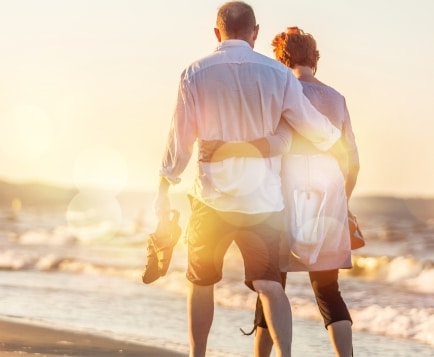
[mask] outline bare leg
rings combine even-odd
[[[213,320],[214,308],[214,299],[213,295],[214,289],[214,285],[204,286],[197,285],[190,283],[190,287],[187,302],[188,322],[190,345],[190,357],[204,357],[206,353],[207,340]]]
[[[265,317],[268,327],[270,335],[276,349],[276,357],[291,357],[292,327],[292,317],[290,304],[281,284],[279,282],[260,280],[258,280],[253,282],[253,286],[258,293],[262,303]]]
[[[263,328],[257,325],[254,343],[254,356],[257,357],[269,357],[271,353],[273,345],[273,342],[269,333],[268,328]]]
[[[352,357],[352,335],[351,322],[346,320],[345,320],[332,323],[327,327],[331,343],[337,357]]]

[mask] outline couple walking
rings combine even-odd
[[[344,97],[314,77],[319,56],[314,38],[296,27],[275,36],[272,43],[277,61],[253,51],[259,30],[253,9],[245,2],[233,1],[224,4],[218,10],[215,32],[219,44],[214,52],[188,66],[181,75],[176,105],[163,158],[158,192],[154,205],[158,220],[156,235],[167,235],[170,230],[170,210],[169,187],[178,182],[192,155],[193,144],[198,143],[197,174],[190,193],[191,213],[187,229],[188,245],[188,266],[186,275],[190,285],[187,302],[190,349],[190,357],[205,356],[208,336],[213,321],[214,305],[213,294],[214,284],[221,280],[224,255],[232,242],[236,243],[242,255],[245,269],[245,284],[259,295],[255,319],[255,356],[269,356],[274,345],[277,356],[291,356],[292,324],[291,307],[284,289],[287,271],[308,271],[318,304],[337,356],[352,356],[351,317],[338,289],[338,268],[351,268],[351,255],[347,221],[347,202],[354,187],[358,170],[357,149]]]

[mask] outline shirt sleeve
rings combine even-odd
[[[310,141],[321,151],[326,151],[332,147],[341,135],[341,131],[332,124],[327,117],[316,110],[309,100],[303,93],[302,86],[289,69],[287,72],[287,86],[285,91],[284,106],[282,116],[298,133]]]
[[[342,131],[342,137],[343,143],[346,148],[347,154],[347,160],[349,168],[354,167],[359,167],[359,155],[354,133],[352,127],[350,117],[347,106],[345,101],[344,106],[344,119]]]
[[[275,135],[265,137],[269,144],[269,156],[276,156],[284,154],[289,152],[292,143],[293,135],[293,131],[289,124],[286,121],[282,120],[279,123],[275,133]]]
[[[181,180],[179,176],[183,173],[191,157],[194,143],[197,137],[197,128],[195,122],[193,100],[189,86],[190,84],[185,72],[181,76],[176,104],[169,131],[169,133],[162,161],[162,166],[160,171],[160,175],[166,178],[172,184],[179,183]]]

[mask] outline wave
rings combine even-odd
[[[353,256],[353,268],[349,270],[343,270],[342,274],[365,279],[397,284],[419,292],[430,293],[434,293],[434,286],[431,281],[434,281],[434,266],[432,261],[419,260],[412,256],[400,256],[396,257],[380,256]]]
[[[368,331],[372,333],[408,339],[412,339],[429,345],[434,346],[434,334],[433,330],[434,322],[434,308],[422,308],[383,306],[374,304],[363,309],[359,309],[351,310],[354,325],[359,330]]]
[[[0,252],[0,269],[9,270],[27,270],[31,269],[45,271],[62,271],[78,273],[85,273],[90,271],[94,273],[125,276],[128,271],[142,266],[144,257],[145,241],[147,237],[142,234],[135,234],[128,227],[119,237],[106,240],[81,241],[76,237],[68,226],[59,226],[52,230],[29,230],[18,236],[10,232],[0,233],[0,243],[4,247]],[[387,283],[423,293],[434,293],[434,261],[426,259],[419,259],[412,255],[396,256],[353,255],[353,269],[343,270],[342,274],[350,277]],[[122,252],[115,260],[111,253],[113,249]],[[177,259],[181,262],[186,260],[185,253],[180,253]]]

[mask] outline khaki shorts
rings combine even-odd
[[[194,198],[190,197],[191,213],[187,231],[188,241],[188,260],[187,279],[196,285],[213,285],[222,279],[222,270],[224,257],[231,243],[236,243],[243,257],[245,272],[245,284],[254,291],[252,281],[259,280],[269,280],[281,283],[279,264],[279,249],[282,224],[282,212],[276,212],[261,214],[246,214],[231,212],[224,212],[215,210]]]

